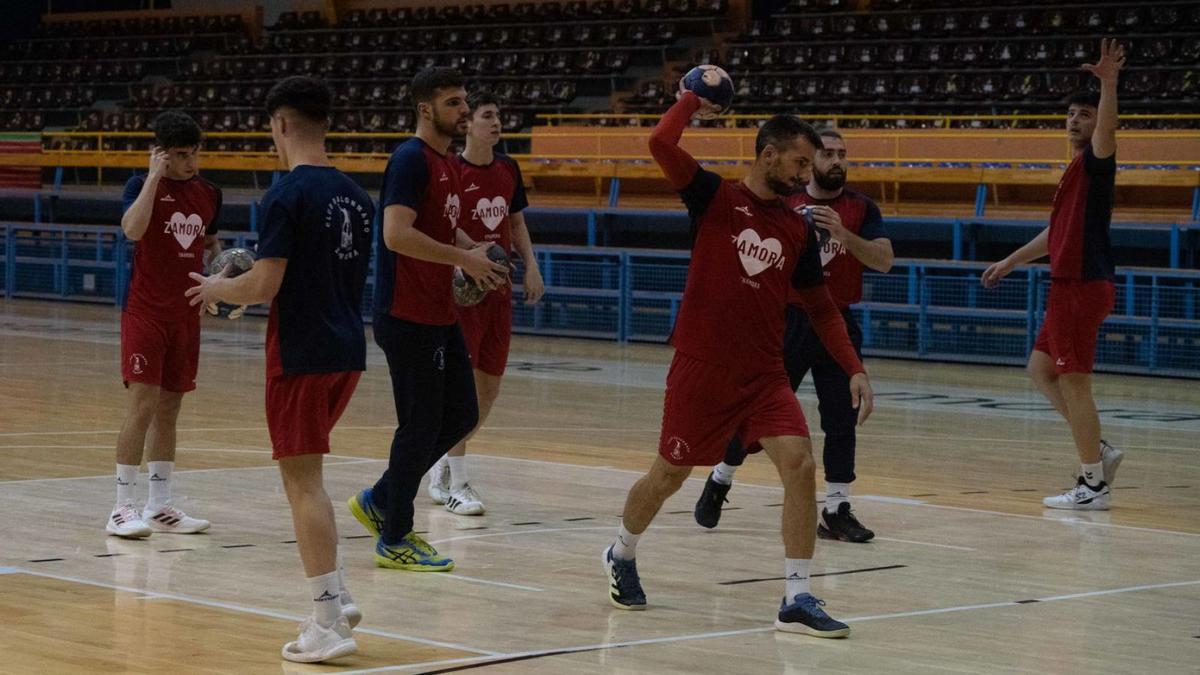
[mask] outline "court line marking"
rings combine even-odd
[[[436,575],[438,579],[456,580],[489,585],[520,590],[538,592],[542,592],[546,589],[517,584],[494,581],[470,577],[455,573],[451,574]]]
[[[1148,533],[1176,535],[1200,538],[1200,533],[1152,528],[1101,522],[1079,521],[1069,521],[1061,518],[1030,515],[926,503],[913,503],[919,500],[906,500],[902,498],[862,495],[854,498],[884,504],[964,511],[992,515],[1036,520],[1069,525],[1086,525],[1139,531]],[[553,461],[506,457],[476,452],[472,457],[485,458],[503,461],[545,464],[557,466],[631,474],[641,476],[646,471],[629,470],[606,466],[595,466]],[[738,486],[782,492],[782,487],[739,482]],[[692,477],[687,480],[701,482],[706,479]]]
[[[96,479],[113,479],[111,474],[99,475],[28,479],[17,479],[0,481],[0,485],[29,484]],[[173,475],[215,472],[275,469],[277,465],[273,463],[268,465],[237,467],[225,467],[201,469],[186,469],[173,471]],[[381,462],[386,462],[386,460],[363,458],[351,458],[344,461],[324,463],[325,468],[347,465]]]
[[[170,599],[193,604],[298,622],[303,621],[306,617],[254,607],[200,598],[179,594],[159,592],[86,579],[31,570],[24,568],[14,568],[19,573],[87,585],[133,593],[155,599]],[[355,631],[375,636],[476,653],[486,657],[497,657],[502,655],[493,651],[475,648],[464,645],[434,640],[398,633],[359,626]]]
[[[977,549],[971,547],[924,542],[903,539],[875,536],[875,540],[919,545],[943,548],[952,550],[969,551],[976,551]]]
[[[669,636],[636,640],[497,654],[492,656],[469,657],[346,671],[341,671],[342,675],[359,675],[368,673],[389,672],[445,665],[463,665],[471,663],[486,665],[492,661],[576,653],[645,645],[669,643],[754,634],[778,632],[774,626],[767,626],[736,630]],[[1018,601],[997,602],[965,605],[862,616],[844,619],[848,623],[858,623],[870,621],[915,617],[1005,607],[1017,607],[1027,604]],[[1142,591],[1200,585],[1200,580],[1191,580],[1134,586],[1037,598],[1038,603],[1045,603]]]

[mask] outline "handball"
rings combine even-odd
[[[236,277],[248,271],[253,267],[255,260],[254,254],[246,248],[231,248],[223,250],[209,262],[209,275],[219,275],[228,265],[230,269],[228,277]]]
[[[702,65],[694,68],[685,74],[681,82],[682,88],[692,92],[718,107],[718,114],[727,112],[734,96],[734,86],[731,78],[722,68],[712,65]]]
[[[459,306],[468,307],[478,304],[488,292],[482,289],[473,278],[468,275],[460,268],[456,267],[454,271],[453,288],[453,293],[455,301]],[[514,271],[514,267],[502,247],[496,244],[491,244],[487,250],[487,254],[490,260],[505,266],[508,270],[506,277],[509,282]]]

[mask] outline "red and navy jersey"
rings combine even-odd
[[[824,283],[815,233],[780,199],[765,201],[753,194],[743,183],[722,180],[718,175],[701,169],[680,193],[692,220],[693,248],[684,294],[671,341],[677,350],[700,361],[729,367],[736,372],[753,373],[782,368],[782,352],[785,323],[785,302],[792,287],[811,288]]]
[[[388,162],[383,181],[379,206],[381,211],[392,205],[403,205],[417,212],[414,228],[440,243],[454,245],[456,229],[460,224],[461,202],[460,180],[454,160],[436,151],[419,138],[412,138],[397,147]],[[375,301],[375,314],[387,314],[407,321],[430,325],[450,325],[456,322],[452,292],[453,266],[424,261],[393,252],[384,245],[381,226],[378,247],[379,259],[376,266]]]
[[[1111,280],[1115,278],[1109,230],[1114,202],[1116,165],[1115,155],[1101,159],[1097,158],[1090,144],[1075,156],[1060,181],[1054,197],[1049,227],[1048,242],[1052,278],[1064,280]]]
[[[786,199],[787,204],[797,211],[808,205],[821,205],[830,207],[838,213],[845,229],[867,240],[871,240],[888,237],[879,209],[871,199],[863,194],[844,189],[838,197],[828,200],[815,199],[805,191]],[[829,237],[821,248],[820,255],[825,280],[831,295],[839,308],[844,309],[862,300],[862,281],[864,265],[840,243]],[[793,295],[792,302],[798,303],[798,296]]]
[[[504,154],[496,153],[492,162],[482,167],[471,163],[461,155],[456,156],[455,163],[460,179],[463,213],[460,227],[476,242],[498,243],[511,257],[512,241],[510,216],[527,208],[528,203],[520,170],[516,161]],[[502,293],[511,295],[511,285],[504,285]]]
[[[125,310],[162,321],[173,321],[186,319],[195,312],[184,293],[193,283],[188,275],[193,272],[202,273],[204,265],[204,236],[217,234],[217,221],[222,204],[222,191],[213,184],[197,175],[181,181],[162,177],[158,182],[149,224],[142,238],[135,243],[132,274]],[[139,195],[145,183],[145,176],[139,175],[128,179],[123,192],[123,207],[126,212]]]
[[[342,172],[330,166],[297,166],[268,190],[260,205],[260,233],[257,251],[259,258],[280,258],[288,260],[281,286],[270,307],[266,338],[267,376],[273,376],[365,370],[365,340],[362,313],[363,297],[371,248],[371,231],[375,211],[369,195]]]

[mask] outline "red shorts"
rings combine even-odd
[[[329,435],[348,404],[361,376],[361,371],[275,376],[268,376],[266,383],[266,416],[275,459],[311,454],[327,454],[330,450]]]
[[[1105,280],[1086,281],[1064,280],[1053,280],[1047,297],[1046,314],[1035,343],[1034,350],[1046,353],[1053,359],[1058,373],[1091,373],[1093,369],[1099,328],[1114,306],[1115,288],[1113,283]]]
[[[493,376],[500,377],[504,375],[509,353],[512,328],[512,301],[510,293],[491,292],[486,295],[483,301],[473,307],[456,307],[461,329],[474,368]]]
[[[121,338],[122,376],[125,386],[132,382],[160,387],[164,390],[177,393],[190,392],[196,388],[200,340],[200,317],[193,313],[187,318],[174,321],[162,321],[126,311],[121,314]]]
[[[745,447],[755,446],[760,439],[779,436],[809,436],[805,418],[784,370],[753,375],[734,375],[727,369],[699,361],[677,351],[668,372],[659,454],[671,464],[687,466],[711,466],[723,461],[729,441],[737,434]]]

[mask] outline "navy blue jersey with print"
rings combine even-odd
[[[268,376],[365,370],[365,339],[362,315],[363,296],[370,251],[374,207],[368,193],[334,167],[299,165],[270,188],[261,203],[258,258],[286,258],[287,265],[282,284],[270,308],[266,347]]]

